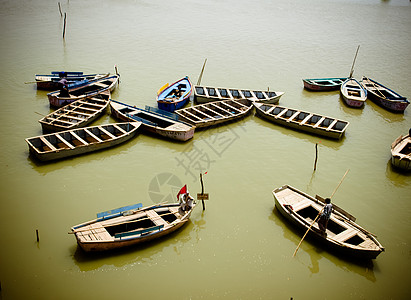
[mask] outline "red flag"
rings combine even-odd
[[[204,174],[204,175],[208,173],[207,170]]]
[[[186,194],[187,192],[187,188],[185,184],[180,190],[178,194],[177,195],[177,200],[179,200],[179,196],[182,194]]]

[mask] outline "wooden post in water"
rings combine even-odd
[[[318,143],[316,143],[315,148],[315,152],[316,150],[315,155],[315,159],[314,168],[314,172],[316,169],[316,167],[318,155]]]
[[[201,190],[201,195],[204,195],[204,188],[203,184],[202,173],[200,173]],[[202,200],[202,205],[204,211],[205,209],[205,205],[204,200]]]
[[[36,230],[37,244],[39,241],[39,233],[37,228]]]
[[[63,39],[65,39],[65,35],[66,25],[66,13],[64,13],[64,20],[63,35]]]
[[[61,5],[60,2],[58,2],[59,10],[61,17],[63,16],[62,13],[61,9]]]

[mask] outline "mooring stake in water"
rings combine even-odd
[[[314,168],[314,172],[316,169],[318,154],[318,143],[316,143],[315,148],[315,157]]]
[[[36,234],[37,242],[39,242],[39,233],[37,228],[36,230]]]
[[[63,40],[65,38],[66,24],[66,13],[64,13],[64,20],[63,35]]]
[[[59,10],[61,17],[63,16],[62,13],[61,9],[61,5],[60,2],[58,2]]]
[[[202,173],[200,173],[200,178],[201,186],[202,190],[200,195],[200,193],[197,193],[197,200],[201,200],[202,201],[202,205],[204,211],[205,209],[205,204],[204,200],[208,200],[209,199],[209,195],[208,193],[204,193],[204,189]],[[208,172],[204,173],[207,174],[207,173]]]

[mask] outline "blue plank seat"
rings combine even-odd
[[[163,225],[158,225],[160,226],[156,226],[140,230],[127,232],[115,234],[115,238],[119,238],[121,240],[125,238],[126,239],[128,239],[137,238],[134,236],[139,235],[139,237],[146,235],[154,231],[161,231],[161,229],[165,226]]]

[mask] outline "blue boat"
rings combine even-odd
[[[192,84],[188,76],[183,78],[170,85],[168,83],[161,88],[160,89],[157,94],[157,98],[158,108],[166,111],[173,112],[178,109],[182,108],[189,100],[192,93]]]

